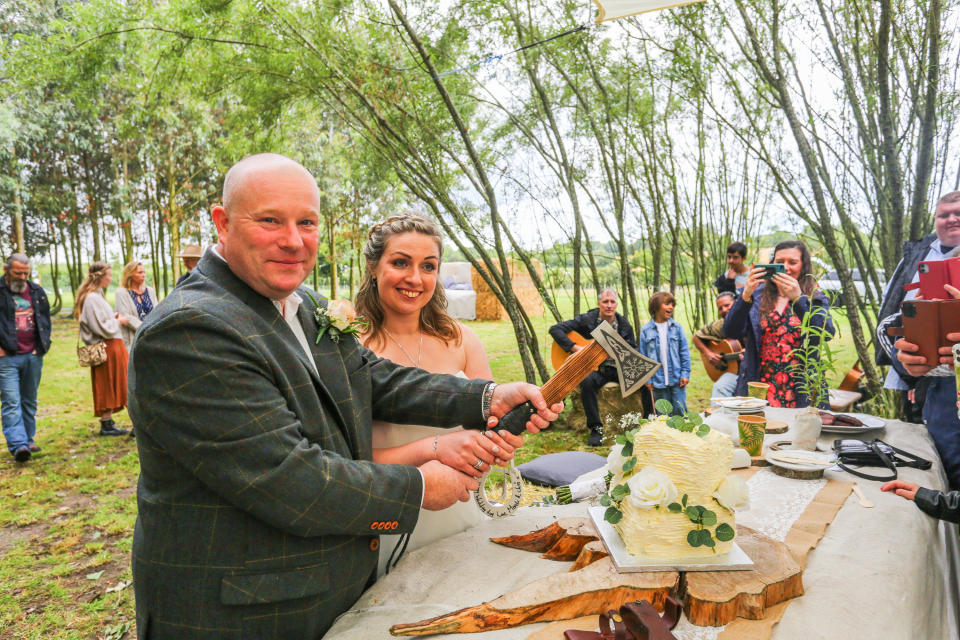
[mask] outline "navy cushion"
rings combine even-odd
[[[524,479],[537,484],[554,487],[568,485],[581,475],[606,465],[607,459],[597,454],[580,451],[570,451],[543,455],[517,467]]]

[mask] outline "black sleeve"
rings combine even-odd
[[[960,492],[954,491],[946,493],[936,490],[919,488],[915,497],[915,503],[923,512],[933,517],[955,523],[960,523]]]
[[[730,292],[736,294],[735,279],[727,278],[724,273],[721,273],[714,282],[714,286],[717,290],[717,294],[725,292]]]
[[[577,316],[569,320],[563,321],[552,326],[549,330],[551,336],[561,348],[568,352],[572,350],[574,343],[565,334],[575,330],[586,338],[589,338],[590,329],[589,326],[589,313],[584,313]]]

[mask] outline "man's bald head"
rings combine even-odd
[[[228,216],[239,206],[241,206],[246,195],[246,190],[251,177],[280,169],[296,169],[315,182],[312,176],[302,165],[290,158],[280,154],[272,153],[263,153],[249,156],[241,160],[231,167],[225,176],[222,197],[223,206]]]

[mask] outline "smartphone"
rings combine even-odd
[[[887,333],[892,336],[901,336],[919,347],[918,355],[924,356],[928,364],[935,366],[939,363],[939,348],[953,345],[946,339],[947,334],[960,332],[960,300],[915,300],[902,302],[903,328],[889,327]]]
[[[780,273],[785,273],[785,266],[781,263],[777,263],[775,264],[755,264],[753,268],[763,268],[765,272],[762,278],[766,280],[772,280],[775,274]]]
[[[940,345],[940,315],[939,302],[928,300],[904,301],[901,306],[903,325],[898,332],[894,333],[894,327],[888,328],[888,335],[901,335],[909,342],[916,344],[919,348],[916,354],[924,357],[927,363],[936,366],[939,359],[938,349]]]
[[[917,282],[905,285],[904,290],[919,289],[919,296],[927,300],[938,299],[950,299],[950,295],[944,288],[945,283],[956,287],[960,281],[960,256],[939,261],[923,261],[919,263],[917,269],[919,277]]]

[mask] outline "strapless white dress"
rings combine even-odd
[[[472,496],[468,502],[460,502],[440,511],[420,510],[418,521],[406,547],[407,553],[440,539],[459,533],[476,525],[486,518],[474,501]],[[374,448],[386,448],[398,446],[420,439],[460,430],[460,427],[449,429],[417,425],[403,425],[374,421],[372,425],[372,440]],[[401,535],[380,535],[378,577],[384,575],[389,557],[400,541]],[[467,378],[463,371],[456,373],[459,377]]]

